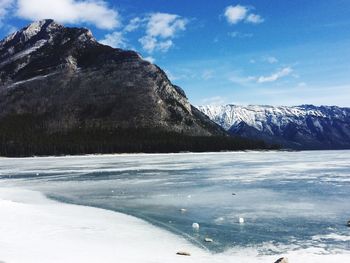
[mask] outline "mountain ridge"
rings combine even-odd
[[[229,104],[218,106],[199,106],[199,109],[231,134],[238,135],[248,138],[261,139],[267,142],[280,144],[287,148],[298,149],[350,149],[350,108],[333,106],[316,106],[312,105],[288,106],[252,105],[244,106]]]
[[[2,92],[6,92],[2,87],[21,89],[30,87],[34,89],[32,83],[47,81],[54,79],[59,75],[67,80],[59,86],[61,87],[69,84],[80,85],[77,81],[83,82],[87,77],[94,77],[103,83],[103,89],[108,85],[118,85],[131,89],[135,82],[129,77],[134,77],[144,85],[152,86],[152,91],[146,90],[142,95],[153,104],[161,104],[168,100],[178,104],[168,108],[171,112],[161,112],[165,115],[177,114],[180,119],[186,114],[192,115],[192,108],[183,91],[171,84],[164,72],[158,67],[143,60],[139,54],[133,51],[124,51],[99,44],[88,29],[80,28],[66,28],[51,20],[44,20],[31,24],[27,27],[13,34],[0,43],[0,65],[1,69],[0,82],[0,88]],[[189,127],[194,134],[210,135],[211,134],[200,127],[193,129]],[[96,76],[90,76],[96,72],[111,78],[112,84],[108,83],[103,79]],[[144,109],[148,114],[158,118],[156,123],[161,124],[164,118]],[[144,115],[138,118],[139,126],[147,126],[148,122],[143,120]],[[37,108],[32,107],[32,111],[43,113]],[[141,77],[147,78],[148,83],[142,82]],[[120,71],[119,76],[113,75],[115,71]],[[70,97],[74,95],[75,90],[71,89]],[[137,76],[135,71],[139,74],[144,74],[147,76]],[[112,87],[109,92],[117,92]],[[220,133],[220,129],[216,127],[216,132]],[[118,84],[117,76],[121,79]],[[15,111],[19,111],[20,104]],[[114,122],[121,125],[120,121]],[[96,89],[94,93],[100,93]],[[103,96],[105,100],[109,96]],[[123,72],[122,66],[126,68]],[[121,78],[125,77],[125,81]]]

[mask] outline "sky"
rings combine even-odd
[[[173,83],[183,88],[191,102],[196,105],[244,104],[275,105],[298,105],[305,104],[350,106],[350,0],[217,0],[42,0],[0,0],[0,39],[36,20],[51,18],[66,26],[88,27],[99,42],[119,48],[136,50],[146,59],[160,66],[166,72]]]

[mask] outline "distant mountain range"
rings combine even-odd
[[[43,20],[33,23],[10,35],[0,42],[0,155],[14,156],[118,152],[165,152],[188,151],[209,151],[266,148],[266,144],[228,136],[225,130],[213,122],[205,115],[190,104],[183,90],[170,82],[164,71],[155,65],[146,61],[136,52],[117,49],[98,43],[88,29],[64,27],[52,20]]]
[[[256,139],[261,139],[269,143],[279,144],[286,148],[297,149],[350,149],[350,108],[344,108],[333,106],[321,106],[305,105],[289,107],[283,106],[276,107],[272,106],[265,106],[251,105],[247,106],[231,105],[224,105],[222,106],[199,106],[199,109],[208,116],[212,120],[221,126],[231,134]]]

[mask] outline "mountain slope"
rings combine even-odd
[[[0,117],[25,112],[43,116],[49,113],[53,114],[46,124],[53,130],[57,130],[73,128],[83,124],[88,127],[105,125],[126,128],[146,128],[160,126],[162,129],[183,132],[190,135],[203,135],[222,134],[221,130],[214,125],[205,128],[200,118],[194,114],[189,103],[182,90],[172,85],[162,70],[154,65],[142,60],[137,53],[130,51],[124,51],[99,44],[87,29],[71,28],[65,28],[51,20],[46,20],[34,23],[25,29],[12,35],[0,43],[0,103],[2,110]],[[18,91],[22,96],[11,96]]]
[[[47,154],[130,151],[164,151],[195,150],[196,146],[188,139],[180,139],[184,136],[199,137],[226,136],[226,132],[191,105],[182,89],[172,84],[160,68],[144,60],[135,52],[112,48],[98,43],[88,29],[63,27],[52,20],[44,20],[34,23],[0,41],[0,137],[1,143],[0,154],[9,155]],[[210,144],[215,145],[204,138]]]
[[[323,106],[319,107],[311,105],[306,105],[291,107],[279,106],[281,107],[251,105],[247,106],[229,105],[223,106],[200,106],[199,109],[213,120],[224,128],[230,133],[248,138],[261,139],[267,142],[280,144],[287,148],[298,149],[346,149],[350,148],[350,108],[342,108],[334,106]]]

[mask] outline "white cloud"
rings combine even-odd
[[[155,13],[148,16],[147,20],[146,29],[146,35],[140,38],[139,41],[142,45],[143,49],[150,53],[157,50],[164,52],[168,51],[173,45],[173,41],[172,40],[180,31],[184,31],[186,29],[187,19],[186,19],[174,14],[160,13]]]
[[[239,5],[231,6],[233,5],[226,7],[224,14],[225,17],[228,23],[233,25],[243,21],[247,23],[258,24],[264,22],[264,20],[260,15],[252,13],[250,13],[251,8],[246,6]]]
[[[127,46],[127,42],[122,32],[113,32],[113,33],[105,35],[105,38],[102,40],[100,40],[100,43],[116,48],[126,48]]]
[[[142,47],[146,52],[151,53],[155,51],[166,52],[174,45],[173,40],[180,31],[184,31],[186,29],[187,19],[186,19],[174,14],[160,13],[154,13],[143,17],[136,17],[130,20],[128,24],[120,31],[115,32],[110,34],[107,34],[104,39],[100,41],[101,43],[115,47],[124,48],[128,45],[125,36],[125,35],[129,33],[140,29],[144,30],[144,35],[138,39],[138,40]]]
[[[124,31],[128,32],[132,32],[136,30],[140,27],[141,27],[141,26],[144,21],[145,20],[138,17],[134,17],[136,18],[131,19],[128,24],[124,29]]]
[[[258,24],[263,23],[264,21],[264,20],[260,15],[254,14],[249,14],[246,19],[245,21],[249,23]]]
[[[14,1],[15,0],[0,0],[0,18],[4,17],[7,13],[9,8],[11,7]]]
[[[38,20],[50,18],[62,23],[70,23],[74,24],[79,23],[83,23],[92,24],[101,29],[112,29],[118,27],[120,24],[118,12],[116,10],[109,8],[107,2],[100,0],[87,0],[83,1],[73,0],[18,0],[17,7],[17,15],[18,17],[30,20]]]
[[[239,5],[235,5],[237,6],[229,6],[225,9],[225,13],[224,14],[227,20],[230,24],[236,24],[241,21],[245,19],[247,17],[248,11],[249,11],[247,7]]]
[[[164,38],[174,37],[174,36],[177,32],[185,30],[186,24],[187,24],[187,20],[182,18],[177,15],[164,13],[155,13],[150,16],[147,26],[147,35],[154,37],[159,37],[157,36]]]
[[[0,28],[3,24],[3,20],[8,14],[10,10],[14,3],[14,0],[0,0]]]
[[[276,57],[272,56],[266,56],[268,57],[263,57],[263,61],[265,61],[271,64],[273,64],[278,63],[278,59]]]
[[[171,39],[165,40],[163,41],[151,36],[146,35],[146,36],[143,37],[139,39],[139,41],[141,44],[144,50],[150,53],[151,53],[156,50],[163,52],[167,52],[173,44],[173,42]]]
[[[154,58],[150,56],[146,57],[143,58],[143,59],[153,64],[155,62],[155,58]]]
[[[258,84],[259,83],[273,82],[283,77],[285,77],[289,75],[293,72],[293,69],[289,67],[286,67],[274,73],[269,76],[260,76],[257,80]]]
[[[253,34],[249,33],[243,33],[236,31],[232,32],[229,32],[228,35],[229,36],[233,38],[241,38],[241,39],[245,38],[249,38],[253,37]]]

